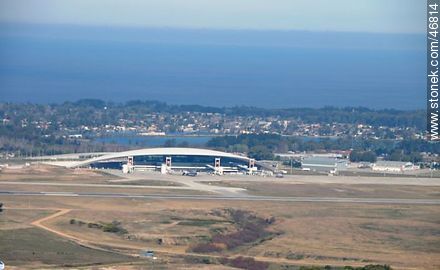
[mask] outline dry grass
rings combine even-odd
[[[252,195],[279,196],[291,196],[330,197],[345,197],[368,198],[395,198],[418,199],[440,199],[440,186],[420,186],[398,185],[368,184],[309,184],[287,183],[274,182],[238,181],[222,181],[220,182],[212,182],[213,185],[244,188]]]
[[[72,197],[0,196],[0,200],[8,209],[0,214],[0,232],[28,230],[32,221],[52,213],[57,209],[71,209],[68,213],[43,222],[45,226],[88,243],[113,250],[132,252],[149,249],[155,250],[162,261],[157,263],[159,268],[191,269],[192,264],[181,259],[188,256],[187,252],[194,244],[206,241],[214,232],[228,234],[237,229],[229,220],[215,214],[217,210],[232,208],[251,212],[262,218],[275,217],[276,222],[267,228],[281,235],[237,249],[220,251],[219,256],[249,256],[272,264],[323,265],[363,265],[371,263],[389,264],[395,268],[440,269],[440,207],[435,205],[395,205],[328,203],[301,203],[250,201],[238,201],[158,200]],[[223,184],[246,185],[255,193],[261,192],[269,195],[292,196],[322,196],[408,198],[439,198],[439,187],[408,186],[328,184],[271,184],[269,189],[266,182],[235,182]],[[157,189],[60,187],[12,185],[1,185],[3,190],[15,190],[81,192],[157,193],[162,192],[181,193],[182,191],[168,191]],[[120,235],[82,226],[69,224],[70,218],[94,223],[118,221],[129,233]],[[22,269],[41,263],[46,264],[54,261],[45,261],[29,258],[29,253],[22,253],[25,265],[19,264],[21,252],[13,260]],[[41,238],[41,246],[44,250],[44,240],[57,241],[62,239],[54,234],[46,233]],[[96,255],[94,262],[110,263],[107,254]],[[114,269],[144,269],[139,265],[126,265],[116,265]],[[64,255],[50,251],[51,259],[59,263]],[[7,241],[3,248],[14,250],[13,241]],[[74,175],[68,175],[60,181],[77,181]],[[73,247],[63,242],[59,244],[72,253]],[[27,172],[26,177],[32,176],[32,172]],[[204,269],[216,269],[211,265]],[[217,265],[217,269],[228,269]],[[13,173],[7,173],[8,177],[12,177]],[[22,238],[19,243],[27,243]],[[36,177],[43,177],[43,172]],[[197,269],[203,269],[200,264]]]
[[[30,223],[35,220],[51,214],[55,212],[54,210],[49,210],[27,209],[7,209],[0,213],[0,230],[9,230],[29,228],[32,227]]]
[[[2,259],[7,265],[20,266],[21,269],[26,268],[33,268],[37,269],[46,265],[70,266],[93,265],[97,263],[108,263],[134,261],[137,260],[128,256],[102,251],[95,250],[83,247],[74,243],[58,237],[48,232],[34,228],[25,228],[27,229],[5,230],[0,230],[0,252]]]
[[[70,186],[61,186],[39,185],[34,185],[6,184],[1,183],[0,186],[0,190],[24,191],[35,192],[61,192],[84,193],[99,193],[126,194],[138,195],[151,194],[160,194],[164,195],[167,194],[190,195],[206,195],[213,194],[205,191],[192,190],[188,189],[178,189],[154,188],[126,187],[127,188],[120,187],[92,187]]]
[[[91,183],[102,183],[108,180],[117,179],[117,177],[101,171],[85,169],[68,169],[66,168],[39,164],[37,165],[32,165],[28,167],[25,166],[19,169],[15,169],[3,168],[0,174],[0,181],[28,181],[41,182],[45,181],[50,182],[54,181],[59,182]]]
[[[335,265],[358,265],[372,263],[390,264],[395,267],[415,267],[421,269],[437,269],[440,265],[440,211],[438,206],[428,206],[353,204],[291,203],[228,201],[201,201],[103,199],[41,197],[33,202],[35,207],[42,207],[50,205],[60,205],[64,208],[74,209],[66,215],[50,221],[46,225],[77,237],[109,246],[128,246],[134,248],[174,252],[182,255],[192,244],[203,240],[213,228],[222,228],[226,231],[231,230],[231,225],[210,214],[216,209],[235,208],[253,212],[263,217],[273,216],[277,219],[272,229],[284,233],[271,240],[236,251],[229,252],[228,255],[244,255],[266,260],[283,261],[300,264]],[[128,231],[128,237],[69,225],[71,217],[92,222],[119,220]],[[181,220],[214,219],[219,219],[219,223],[185,225],[178,225]],[[22,206],[27,204],[13,197],[3,197],[0,199],[8,205]],[[156,241],[160,238],[164,242],[160,244]]]

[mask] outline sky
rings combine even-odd
[[[381,33],[423,33],[425,26],[424,20],[425,12],[425,1],[415,0],[270,0],[117,0],[0,0],[0,22],[15,23],[48,24],[68,24],[88,26],[161,27],[179,28],[228,29],[279,30],[366,32]]]

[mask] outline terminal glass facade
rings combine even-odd
[[[167,157],[171,157],[171,167],[192,167],[196,168],[214,166],[215,160],[216,158],[220,158],[221,166],[226,167],[249,166],[249,161],[245,159],[234,158],[228,157],[206,156],[202,155],[140,155],[138,156],[134,156],[133,159],[134,166],[153,166],[159,168],[163,164],[165,164]],[[122,168],[122,165],[127,163],[127,160],[119,160],[117,161],[103,161],[91,164],[90,166],[93,168],[105,168],[118,169]]]

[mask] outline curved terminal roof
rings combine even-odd
[[[175,155],[198,156],[209,156],[223,158],[225,157],[239,159],[247,161],[251,160],[247,157],[224,152],[206,149],[194,148],[181,148],[174,147],[170,148],[148,148],[107,154],[97,157],[89,159],[82,161],[70,166],[71,167],[79,167],[88,165],[97,162],[131,156],[141,156],[156,155],[171,156]]]

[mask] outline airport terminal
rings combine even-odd
[[[244,156],[213,150],[194,148],[148,148],[143,149],[112,153],[103,153],[102,155],[71,163],[68,167],[87,167],[103,169],[120,169],[125,173],[130,173],[136,171],[159,171],[164,174],[174,171],[187,172],[206,172],[220,175],[225,174],[254,174],[263,168],[255,160]]]

